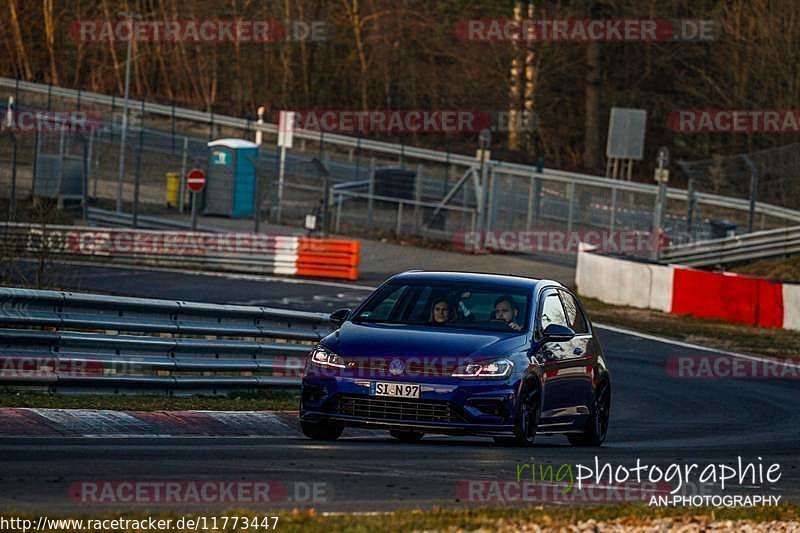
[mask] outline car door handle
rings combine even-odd
[[[579,347],[576,347],[573,352],[574,355],[579,356],[583,354],[583,349]]]

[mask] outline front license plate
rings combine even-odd
[[[420,385],[416,384],[393,383],[383,382],[371,382],[370,393],[371,395],[380,396],[386,396],[410,398],[420,398]]]

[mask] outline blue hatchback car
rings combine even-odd
[[[356,310],[340,309],[330,316],[339,328],[323,339],[309,354],[303,373],[300,413],[301,428],[308,437],[320,440],[337,440],[345,426],[385,429],[401,441],[415,442],[426,433],[493,436],[498,443],[532,445],[537,434],[565,434],[573,445],[599,446],[605,440],[610,416],[611,382],[600,342],[577,297],[559,282],[493,274],[412,271],[395,275],[382,284]]]

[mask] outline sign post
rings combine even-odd
[[[202,192],[206,184],[206,176],[204,171],[199,168],[194,168],[187,173],[186,180],[187,186],[192,194],[192,204],[191,227],[192,231],[195,231],[197,226],[197,197],[200,192]]]
[[[653,234],[651,240],[653,247],[651,253],[651,258],[656,261],[659,256],[662,239],[661,238],[663,230],[663,220],[666,209],[667,197],[667,185],[669,178],[669,172],[668,167],[670,158],[668,148],[663,146],[658,150],[657,161],[657,167],[654,173],[654,178],[658,185],[658,190],[655,203],[653,229]]]
[[[278,191],[278,200],[276,212],[276,222],[281,223],[283,194],[284,184],[286,149],[292,147],[295,116],[295,112],[287,111],[281,111],[279,115],[278,145],[280,148],[279,162]]]
[[[480,180],[481,186],[480,199],[478,229],[489,229],[489,210],[490,198],[489,183],[486,161],[490,158],[491,132],[488,128],[480,131],[478,142],[479,146],[476,155],[480,162]]]
[[[623,178],[631,182],[632,176],[633,161],[642,161],[644,154],[644,146],[647,114],[646,110],[612,107],[609,119],[609,125],[606,152],[607,161],[606,170],[606,178],[619,179]]]

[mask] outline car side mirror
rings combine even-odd
[[[350,309],[342,308],[335,311],[329,315],[330,320],[337,326],[342,324],[346,320],[350,313]]]
[[[551,323],[543,330],[543,342],[566,342],[572,340],[576,334],[571,328],[559,324]]]

